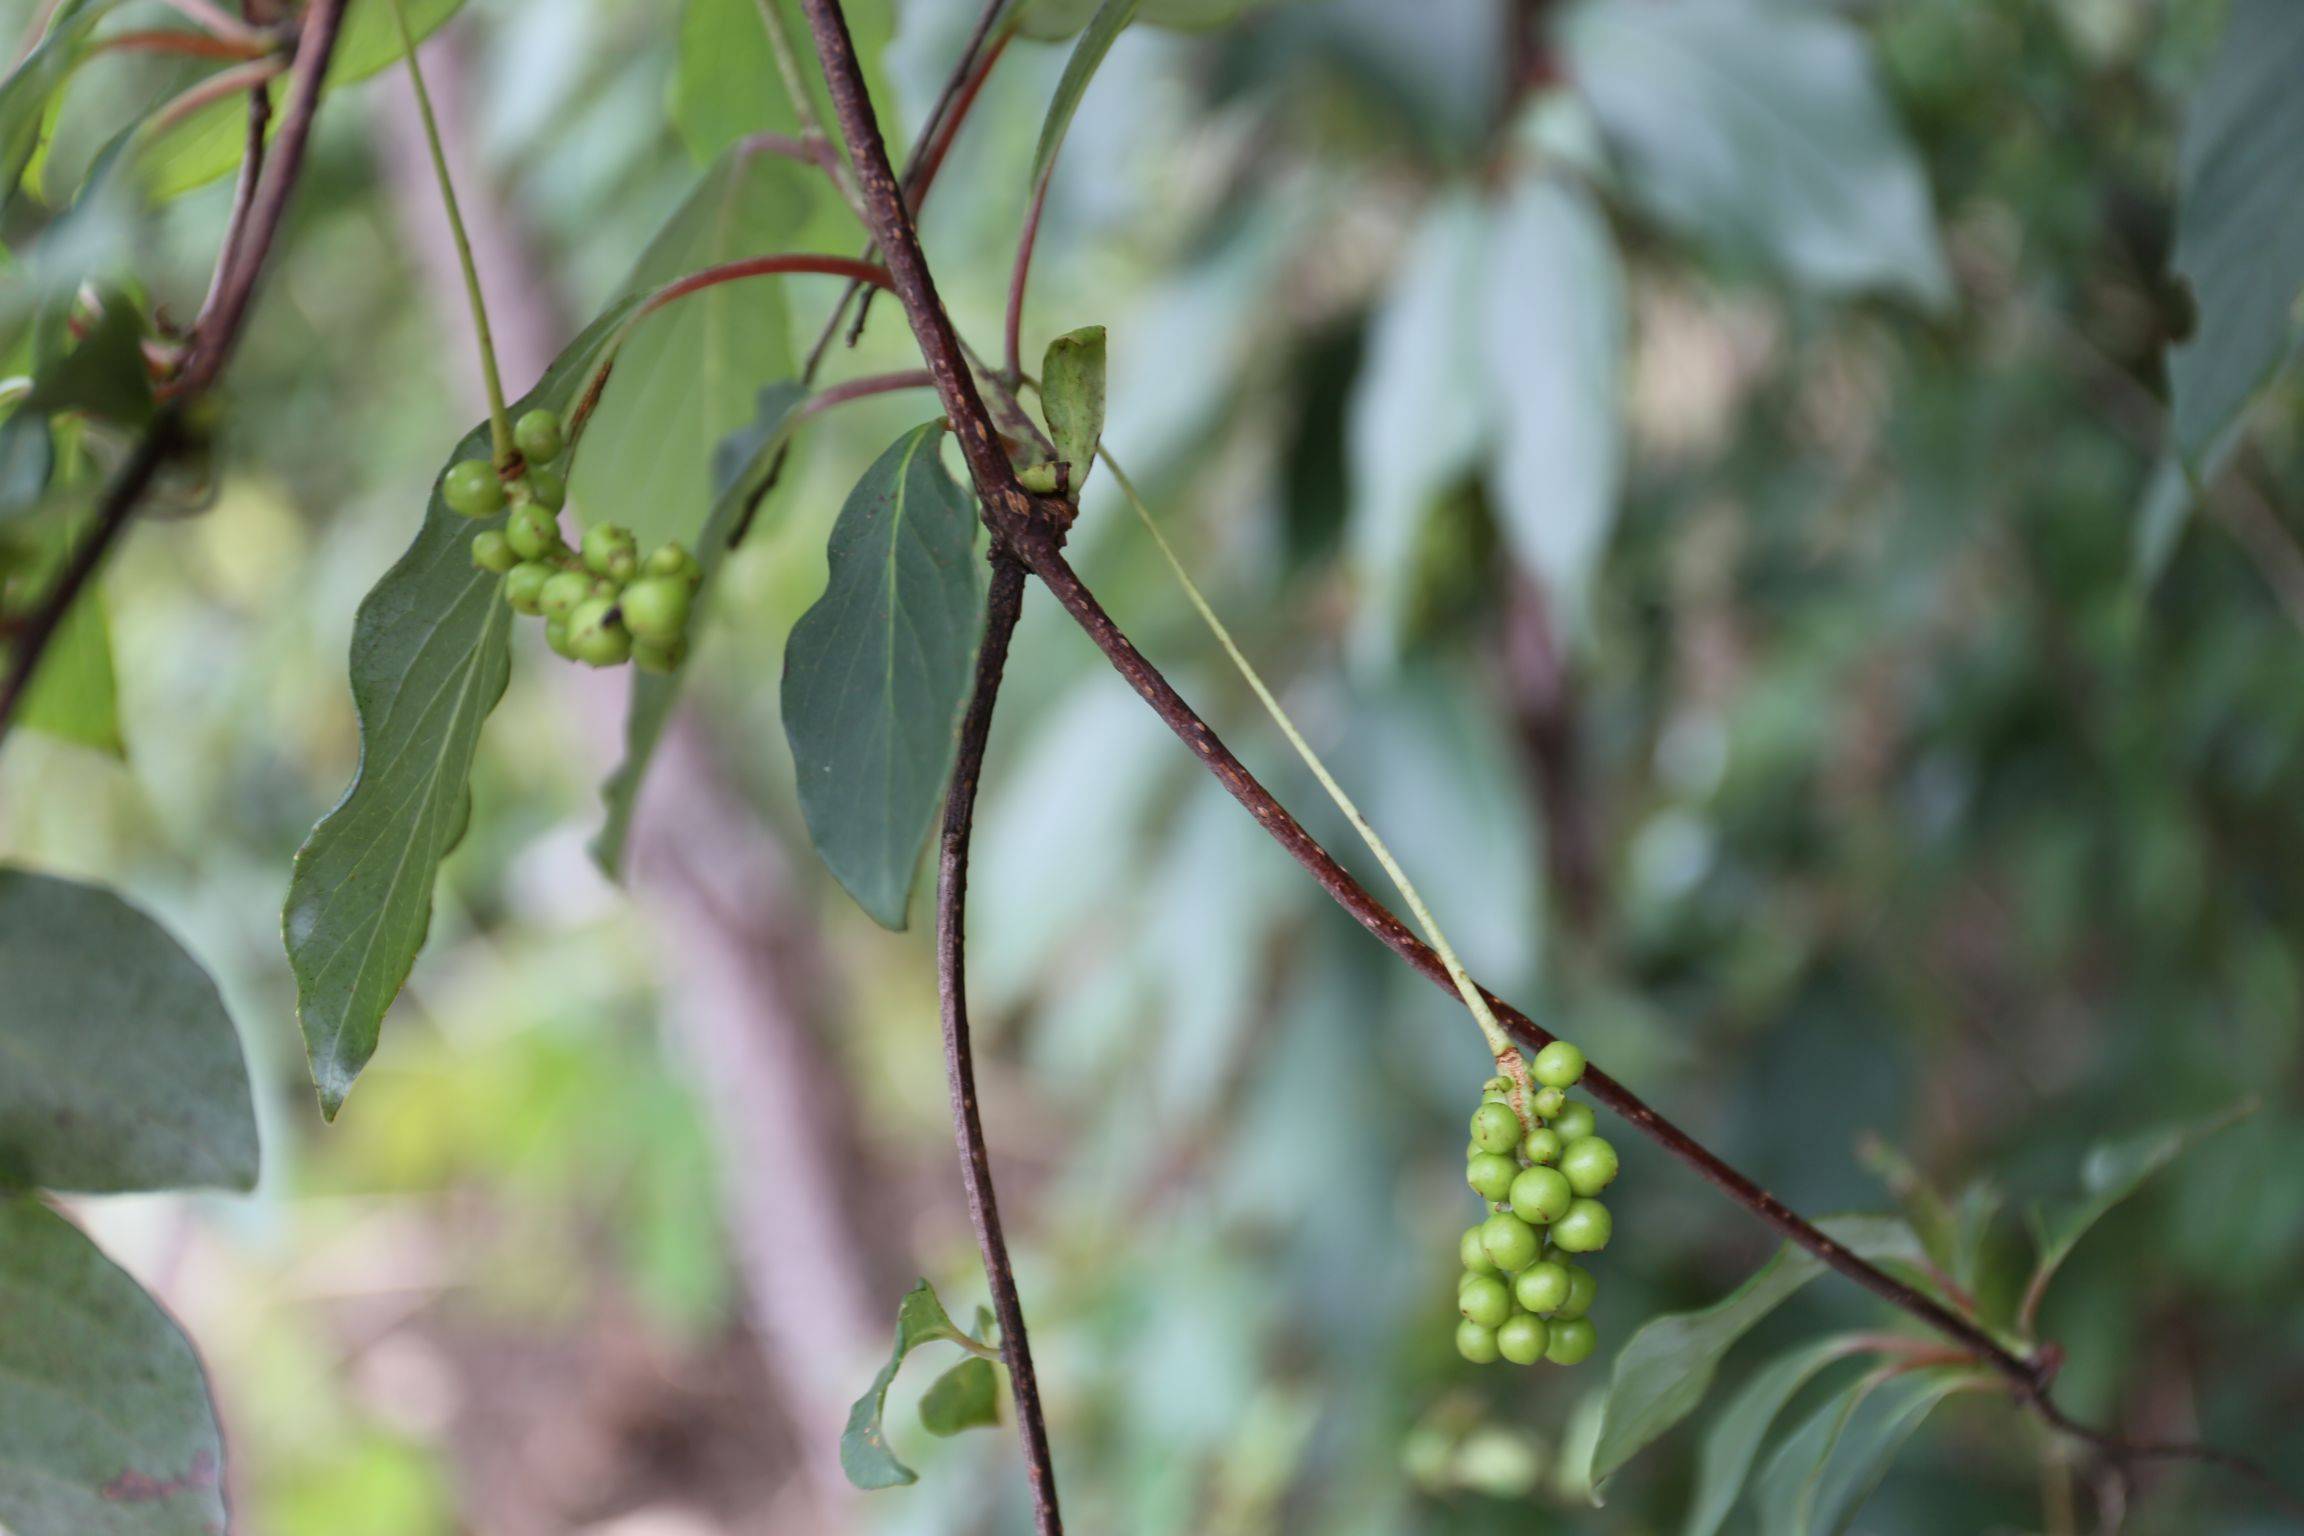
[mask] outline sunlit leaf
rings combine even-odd
[[[672,121],[696,162],[707,163],[745,136],[765,132],[794,133],[801,127],[784,88],[764,29],[759,0],[688,0],[681,14],[670,106]],[[879,74],[881,51],[895,28],[890,0],[856,0],[843,6],[873,101],[890,99]],[[815,98],[819,118],[828,124],[833,120],[828,97],[810,51],[808,28],[797,0],[777,0],[795,44],[801,71]]]
[[[950,1437],[971,1428],[993,1426],[998,1424],[999,1374],[991,1361],[972,1357],[957,1364],[936,1379],[923,1396],[918,1410],[924,1427],[937,1436]]]
[[[1027,184],[1037,188],[1048,173],[1087,90],[1114,42],[1135,18],[1143,0],[1102,0],[1080,35],[1067,62],[1046,115],[1032,161]]]
[[[828,588],[794,627],[787,650],[781,701],[802,810],[816,849],[846,889],[879,923],[902,929],[915,869],[944,790],[977,643],[982,596],[974,556],[976,505],[939,459],[942,426],[928,422],[899,438],[858,480],[830,533]]]
[[[1061,335],[1049,343],[1044,355],[1041,383],[1044,413],[1059,461],[1069,464],[1069,487],[1076,495],[1090,474],[1103,427],[1106,399],[1106,334],[1103,326],[1089,326]]]
[[[1847,1528],[1886,1473],[1897,1452],[1943,1399],[1980,1379],[1972,1370],[1929,1370],[1884,1378],[1877,1372],[1860,1377],[1822,1406],[1780,1445],[1763,1472],[1755,1493],[1760,1528],[1774,1536],[1836,1536]]]
[[[340,802],[321,819],[297,854],[282,926],[298,989],[298,1011],[324,1113],[332,1118],[375,1048],[383,1016],[409,974],[429,928],[434,881],[441,863],[462,835],[470,813],[470,772],[482,725],[509,678],[510,610],[501,597],[501,578],[475,569],[469,550],[476,524],[447,510],[435,482],[416,541],[364,599],[355,621],[349,673],[361,732],[361,764]],[[567,348],[517,410],[546,405],[566,414],[633,306],[629,299],[612,306]],[[488,456],[490,435],[484,422],[461,439],[447,461]]]
[[[2304,7],[2287,0],[2233,0],[2217,59],[2188,107],[2181,156],[2174,268],[2191,286],[2198,313],[2197,329],[2169,357],[2174,447],[2201,479],[2213,445],[2296,350],[2299,294],[2304,291],[2304,90]]]
[[[864,1394],[853,1403],[840,1443],[840,1458],[844,1473],[857,1488],[871,1490],[916,1483],[918,1475],[896,1457],[888,1445],[884,1422],[886,1395],[908,1353],[924,1343],[948,1341],[981,1348],[981,1341],[971,1339],[951,1321],[931,1285],[924,1279],[902,1298],[891,1355]],[[940,1434],[967,1427],[966,1423],[954,1422]],[[945,1405],[960,1408],[969,1406],[964,1401]]]
[[[1736,1504],[1764,1439],[1790,1400],[1827,1365],[1852,1353],[1852,1341],[1845,1337],[1831,1337],[1787,1352],[1760,1369],[1709,1420],[1699,1452],[1695,1486],[1682,1536],[1715,1536]]]

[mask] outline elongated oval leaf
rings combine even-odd
[[[1106,396],[1106,334],[1103,326],[1089,326],[1069,332],[1050,342],[1044,354],[1041,383],[1044,413],[1059,460],[1069,465],[1069,490],[1076,496],[1092,470],[1103,427]]]
[[[752,422],[722,442],[714,458],[718,495],[694,549],[703,575],[693,609],[703,612],[739,522],[761,494],[776,456],[786,441],[792,410],[806,395],[799,385],[785,382],[759,391]],[[619,876],[640,787],[680,692],[684,670],[666,674],[635,671],[626,716],[624,759],[601,789],[607,819],[591,847],[596,863],[612,878]]]
[[[1837,1536],[1846,1530],[1887,1471],[1898,1451],[1944,1398],[1983,1379],[1971,1370],[1933,1370],[1883,1378],[1878,1372],[1861,1376],[1820,1408],[1782,1443],[1763,1473],[1755,1495],[1761,1529],[1773,1536]]]
[[[973,498],[948,474],[938,455],[942,427],[929,422],[902,436],[869,468],[848,497],[830,535],[828,589],[794,627],[787,650],[781,700],[803,814],[817,850],[850,894],[884,927],[902,929],[914,873],[949,772],[976,646],[982,597],[973,556],[976,522]]]
[[[201,967],[161,926],[108,890],[18,869],[0,868],[0,1068],[0,1185],[86,1192],[123,1192],[195,1187],[252,1188],[259,1170],[257,1129],[240,1041],[214,984]]]
[[[470,772],[482,724],[502,695],[509,673],[510,610],[501,598],[501,578],[474,568],[469,543],[478,525],[447,510],[436,483],[415,541],[363,601],[354,625],[349,672],[361,735],[360,766],[340,802],[321,819],[296,856],[282,927],[298,990],[298,1012],[323,1110],[332,1119],[375,1048],[383,1016],[409,974],[428,930],[436,872],[468,823]],[[543,405],[566,413],[634,305],[629,298],[610,308],[567,348],[517,410]],[[488,428],[482,423],[459,443],[448,462],[489,454]]]
[[[936,1379],[922,1397],[919,1410],[923,1426],[939,1437],[950,1437],[971,1428],[992,1426],[998,1423],[999,1377],[991,1360],[972,1358],[959,1362]]]
[[[2175,446],[2197,477],[2205,478],[2207,460],[2218,439],[2295,351],[2298,334],[2296,306],[2304,286],[2304,89],[2304,8],[2285,0],[2234,0],[2218,57],[2188,108],[2182,151],[2174,267],[2191,284],[2198,311],[2198,329],[2169,356]]]
[[[30,1198],[0,1200],[0,1410],[0,1527],[20,1536],[209,1536],[225,1530],[223,1447],[201,1365],[187,1339],[150,1297],[66,1221]]]
[[[794,372],[783,281],[768,279],[716,285],[688,296],[639,322],[625,342],[583,442],[571,482],[577,506],[588,521],[615,521],[632,529],[644,550],[673,539],[693,547],[717,497],[713,460],[719,443],[752,420],[756,391]],[[786,248],[808,214],[809,195],[802,170],[785,159],[739,146],[722,155],[650,244],[625,287],[637,293],[708,266]]]
[[[1820,1259],[1787,1243],[1759,1270],[1721,1301],[1696,1311],[1659,1317],[1647,1323],[1628,1341],[1615,1362],[1591,1473],[1594,1488],[1691,1412],[1705,1396],[1720,1361],[1736,1341],[1825,1269]],[[1908,1226],[1898,1218],[1859,1215],[1829,1219],[1817,1224],[1827,1235],[1867,1261],[1896,1260],[1919,1263],[1925,1255]]]
[[[1700,1448],[1696,1482],[1682,1536],[1715,1536],[1740,1497],[1762,1443],[1787,1404],[1826,1365],[1851,1353],[1852,1340],[1833,1336],[1785,1353],[1754,1374],[1741,1390],[1713,1416]]]
[[[1797,282],[1825,291],[1893,290],[1933,309],[1949,299],[1949,285],[1922,167],[1875,80],[1861,32],[1826,8],[1775,4],[1762,0],[1599,0],[1574,12],[1566,32],[1571,76],[1585,92],[1637,198],[1668,224],[1737,253],[1762,255]]]
[[[1135,18],[1143,0],[1103,0],[1081,33],[1067,62],[1046,115],[1031,166],[1028,184],[1037,189],[1047,176],[1088,87],[1114,42]]]
[[[1582,190],[1547,173],[1521,177],[1493,216],[1485,275],[1485,384],[1495,404],[1500,441],[1490,480],[1506,540],[1520,563],[1552,593],[1565,631],[1578,629],[1590,581],[1615,518],[1623,459],[1622,380],[1626,325],[1621,265],[1605,223]]]
[[[86,53],[93,27],[120,0],[65,0],[49,17],[44,32],[0,83],[0,192],[13,192],[37,151],[52,103]]]

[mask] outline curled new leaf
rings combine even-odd
[[[959,1344],[976,1357],[962,1365],[981,1365],[987,1378],[991,1373],[989,1345],[959,1329],[949,1317],[931,1285],[923,1279],[901,1300],[892,1355],[863,1395],[853,1404],[839,1445],[843,1472],[856,1487],[870,1490],[916,1483],[918,1475],[895,1456],[888,1446],[883,1419],[886,1395],[908,1353],[924,1343],[943,1341]],[[947,1435],[974,1424],[993,1422],[992,1417],[976,1417],[983,1409],[983,1384],[973,1376],[945,1385],[960,1373],[956,1369],[938,1382],[929,1395],[936,1408],[923,1401],[922,1414],[932,1432]]]
[[[1069,465],[1069,490],[1076,495],[1091,471],[1103,428],[1106,390],[1106,333],[1102,326],[1087,326],[1058,337],[1045,350],[1041,380],[1043,411],[1055,446],[1057,459]]]

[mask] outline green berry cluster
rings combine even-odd
[[[1490,1206],[1490,1214],[1462,1234],[1457,1350],[1473,1363],[1580,1363],[1594,1351],[1598,1336],[1587,1314],[1596,1293],[1596,1278],[1571,1258],[1599,1251],[1610,1241],[1613,1218],[1597,1196],[1617,1176],[1618,1160],[1614,1147],[1596,1135],[1593,1110],[1565,1093],[1584,1075],[1585,1057],[1573,1044],[1556,1040],[1539,1052],[1531,1066],[1525,1116],[1513,1103],[1517,1084],[1502,1074],[1489,1080],[1471,1121],[1466,1176],[1468,1185]]]
[[[505,525],[475,534],[471,554],[477,567],[503,576],[506,599],[517,612],[545,618],[546,640],[557,653],[599,668],[631,661],[649,671],[670,672],[684,659],[689,608],[702,575],[694,558],[677,543],[668,543],[642,558],[631,531],[613,523],[588,528],[574,551],[563,542],[556,515],[566,500],[565,478],[553,465],[566,447],[561,423],[554,411],[538,408],[525,413],[514,426],[514,442],[524,462],[523,473],[508,483],[485,460],[463,460],[451,466],[442,480],[442,497],[453,512],[477,520],[510,510]]]

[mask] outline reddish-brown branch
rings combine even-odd
[[[1020,235],[1011,270],[1004,327],[1004,379],[1012,386],[1022,378],[1021,355],[1022,318],[1029,276],[1050,184],[1050,176],[1044,173],[1034,190]]]
[[[798,410],[801,415],[812,416],[856,400],[899,391],[934,387],[934,379],[925,369],[911,369],[858,377],[814,392]]]
[[[983,48],[984,38],[1002,7],[996,0],[980,16],[976,35],[961,56],[962,70],[955,73],[953,81],[964,81],[955,96],[950,83],[923,130],[922,147],[914,151],[902,177],[911,209],[917,215],[936,179],[963,124],[1010,40],[1005,33]],[[978,48],[983,49],[970,68],[967,64]]]
[[[270,51],[268,44],[260,39],[243,41],[178,29],[142,29],[113,34],[96,42],[91,52],[142,52],[224,59],[250,60],[265,57]]]
[[[883,288],[891,286],[891,276],[885,268],[866,261],[826,255],[792,254],[743,259],[717,265],[684,276],[656,290],[634,316],[635,320],[653,313],[682,298],[717,285],[760,276],[799,275],[830,275]]]

